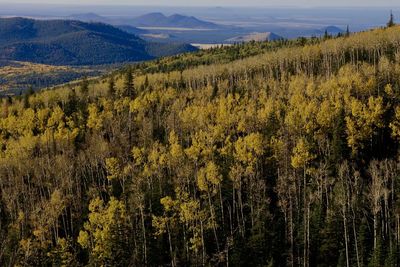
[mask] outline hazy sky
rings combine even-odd
[[[107,5],[141,5],[176,6],[252,6],[300,6],[304,7],[321,6],[344,6],[342,7],[351,6],[389,6],[396,7],[400,6],[400,0],[337,0],[333,1],[319,0],[0,0],[0,4],[3,3],[40,3],[63,4],[73,4],[96,5],[100,4]]]

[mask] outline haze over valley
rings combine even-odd
[[[135,27],[143,30],[142,34],[146,34],[149,39],[155,39],[159,41],[201,43],[218,43],[229,42],[227,40],[250,34],[271,32],[284,38],[293,38],[301,36],[319,36],[323,34],[326,28],[335,26],[337,30],[345,31],[348,24],[352,31],[359,31],[384,25],[391,9],[396,16],[400,9],[384,7],[310,7],[306,8],[298,7],[224,7],[193,7],[115,6],[55,5],[45,4],[40,7],[30,4],[2,4],[0,16],[26,16],[41,19],[75,19],[88,22],[101,22],[124,27]],[[137,30],[131,29],[131,33],[141,33]],[[154,37],[148,37],[149,33]]]

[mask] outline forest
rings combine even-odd
[[[133,34],[107,24],[94,22],[86,23],[81,21],[56,19],[48,20],[17,17],[5,18],[0,16],[0,59],[11,61],[25,61],[33,63],[61,66],[94,66],[143,61],[176,54],[196,51],[197,49],[191,45],[176,43],[166,44],[146,41]]]
[[[340,36],[239,45],[165,58],[131,66],[101,77],[21,96],[0,99],[0,266],[327,266],[400,266],[400,26],[389,27]]]

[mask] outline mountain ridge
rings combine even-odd
[[[131,24],[137,27],[173,27],[196,28],[209,28],[213,29],[223,27],[217,24],[199,19],[193,16],[187,16],[179,14],[175,14],[167,16],[162,13],[158,12],[152,12],[154,13],[149,13],[135,18],[131,20]]]
[[[57,65],[93,65],[139,61],[153,59],[159,56],[170,55],[182,52],[194,51],[197,50],[189,45],[179,44],[157,44],[148,42],[136,36],[116,27],[102,23],[88,23],[80,21],[70,20],[36,20],[18,17],[16,18],[0,18],[0,59],[7,60],[16,60]],[[154,47],[159,48],[154,51]]]

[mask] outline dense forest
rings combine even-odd
[[[130,67],[102,78],[18,97],[2,99],[0,113],[0,266],[340,266],[400,266],[400,164],[399,155],[400,127],[400,26],[389,27],[335,38],[305,39],[272,43],[255,43],[166,58]]]

